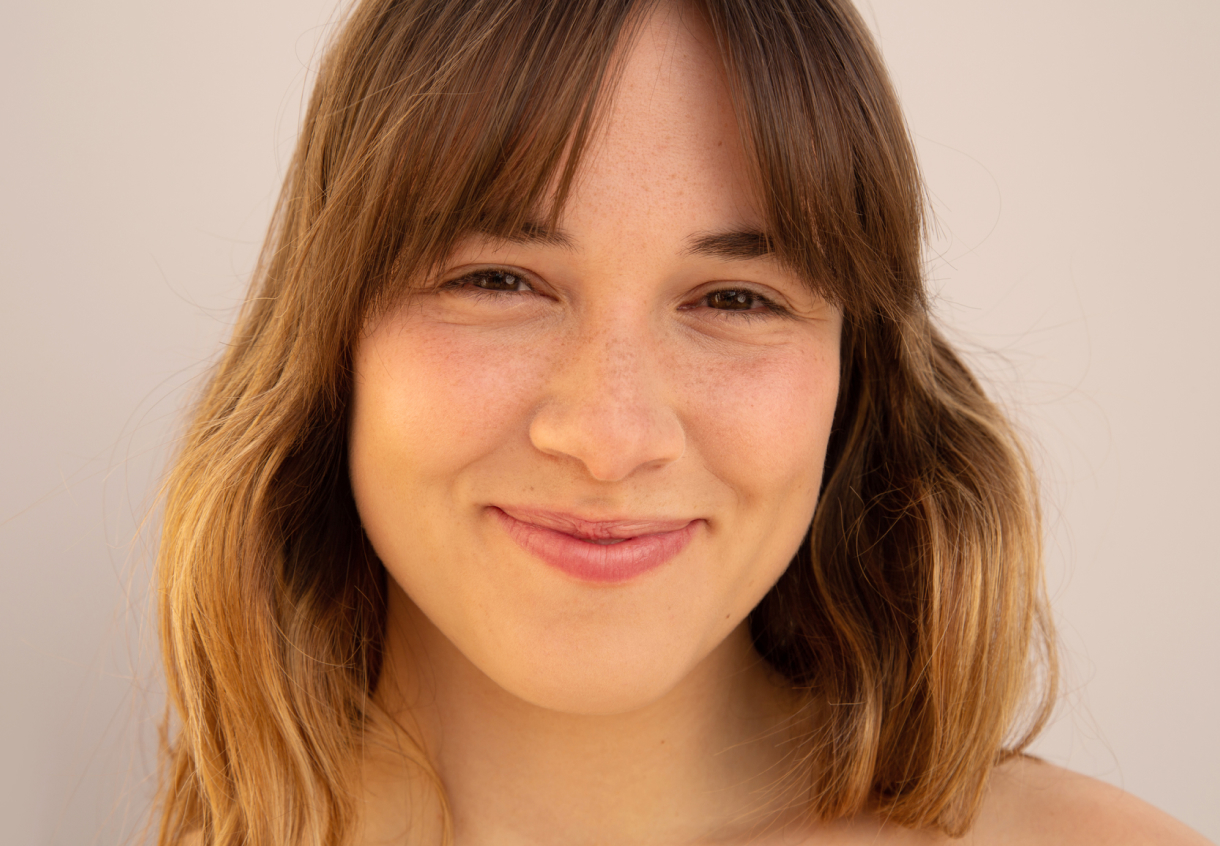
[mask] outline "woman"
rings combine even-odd
[[[864,26],[845,2],[369,0],[356,7],[323,65],[264,255],[239,325],[204,394],[169,482],[161,556],[163,645],[172,700],[162,843],[819,843],[932,842],[962,834],[976,842],[1199,842],[1198,837],[1119,792],[1021,756],[1053,701],[1055,663],[1042,593],[1035,488],[1013,432],[930,322],[920,278],[921,186],[896,101]]]

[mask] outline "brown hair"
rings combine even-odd
[[[346,445],[353,345],[367,319],[471,230],[510,231],[545,200],[558,215],[614,77],[616,51],[650,3],[633,0],[363,0],[352,12],[324,60],[266,244],[236,330],[203,393],[168,481],[159,563],[161,633],[173,720],[167,718],[160,843],[174,843],[194,829],[206,844],[342,843],[355,825],[356,758],[377,713],[369,701],[381,666],[386,576],[363,534],[348,483]],[[976,814],[991,767],[1029,742],[1044,721],[1053,696],[1055,664],[1043,596],[1036,487],[1014,432],[930,320],[921,278],[922,192],[913,150],[892,88],[866,28],[847,0],[689,0],[716,35],[772,245],[781,258],[844,308],[841,391],[813,530],[786,572],[749,618],[757,649],[795,686],[828,705],[807,747],[810,811],[827,818],[873,809],[900,823],[962,833]],[[1039,657],[1047,683],[1034,690]]]

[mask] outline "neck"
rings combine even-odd
[[[797,737],[793,719],[800,705],[753,650],[743,623],[672,690],[637,711],[607,715],[564,714],[528,703],[503,690],[467,660],[395,586],[391,587],[384,672],[376,694],[380,705],[418,741],[443,785],[458,844],[505,844],[682,843],[745,840],[793,820],[799,787],[790,753]],[[407,797],[402,789],[385,788],[396,776],[409,780],[408,767],[380,766],[380,797]],[[384,806],[369,812],[401,818],[405,809]],[[413,802],[434,794],[416,789]],[[436,807],[422,816],[436,816]]]

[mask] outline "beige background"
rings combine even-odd
[[[861,7],[881,39],[919,145],[939,225],[929,256],[939,310],[1035,439],[1046,485],[1050,579],[1067,659],[1067,693],[1058,720],[1036,749],[1048,757],[1123,786],[1220,841],[1220,613],[1220,560],[1215,541],[1220,400],[1220,236],[1220,4],[1212,0],[1021,0],[873,0]],[[131,830],[147,799],[158,686],[145,609],[147,547],[131,544],[189,389],[231,324],[293,139],[304,85],[334,0],[214,0],[208,3],[104,2],[8,3],[0,35],[0,679],[0,810],[5,844],[109,844]]]

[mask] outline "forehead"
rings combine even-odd
[[[495,74],[485,67],[477,76],[488,83],[465,87],[463,97],[420,101],[455,108],[438,112],[439,121],[412,122],[434,140],[426,151],[405,148],[401,159],[412,166],[397,179],[406,190],[398,208],[409,209],[414,221],[396,267],[437,270],[478,236],[580,252],[591,262],[617,261],[628,251],[644,259],[696,254],[712,258],[771,258],[820,290],[826,285],[820,272],[810,273],[802,254],[792,248],[792,213],[776,215],[777,194],[768,186],[791,186],[793,173],[778,180],[761,178],[765,162],[745,152],[760,149],[755,122],[768,119],[764,108],[758,115],[739,67],[731,94],[724,50],[702,10],[684,2],[637,5],[612,38],[545,40],[546,45],[571,44],[578,63],[536,60],[528,49]],[[799,242],[807,240],[809,227],[797,223]],[[598,70],[580,63],[595,55]],[[740,115],[733,104],[746,103]],[[775,153],[773,143],[760,148]]]
[[[620,73],[593,142],[583,158],[574,188],[580,202],[605,211],[608,203],[621,212],[630,210],[632,202],[687,216],[693,222],[712,216],[735,223],[760,225],[761,220],[753,194],[740,132],[712,34],[699,16],[674,4],[662,4],[648,13],[624,48]]]

